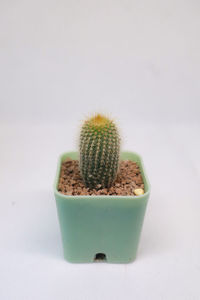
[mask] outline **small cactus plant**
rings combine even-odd
[[[120,145],[120,139],[119,135],[118,130],[114,122],[108,118],[100,114],[96,114],[96,115],[89,119],[85,121],[82,127],[80,137],[80,170],[85,186],[91,189],[109,188],[116,178],[118,170],[119,165]]]

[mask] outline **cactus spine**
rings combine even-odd
[[[85,121],[82,127],[80,137],[80,170],[85,186],[91,189],[95,188],[94,189],[110,187],[116,178],[118,170],[119,163],[120,145],[120,140],[117,127],[113,121],[102,115],[98,114],[93,117]]]

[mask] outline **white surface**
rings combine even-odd
[[[0,300],[68,299],[72,300],[164,299],[200,300],[200,201],[199,197],[200,163],[199,156],[200,76],[200,6],[198,1],[26,1],[1,1],[0,6],[0,188]],[[120,123],[123,139],[123,148],[139,152],[143,157],[152,188],[137,259],[134,263],[126,265],[100,264],[71,264],[64,261],[54,198],[52,188],[58,155],[62,152],[77,148],[76,139],[80,120],[91,112],[100,111],[111,113]]]

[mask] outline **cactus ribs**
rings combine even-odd
[[[81,129],[80,136],[79,150],[80,158],[80,170],[84,183],[87,188],[94,189],[98,189],[99,184],[104,188],[110,187],[116,178],[119,166],[120,146],[120,138],[116,124],[108,118],[100,114],[96,114],[95,116],[85,121]]]

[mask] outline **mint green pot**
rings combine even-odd
[[[62,161],[69,157],[72,159],[78,159],[78,154],[75,152],[69,152],[61,155],[59,159],[54,186],[54,192],[56,200],[57,210],[59,219],[65,257],[67,261],[75,263],[85,263],[94,262],[96,258],[103,258],[110,263],[127,263],[133,261],[136,257],[137,250],[148,198],[150,193],[150,186],[144,170],[142,159],[138,154],[131,152],[124,152],[120,155],[122,160],[132,160],[139,164],[143,178],[145,187],[145,193],[140,196],[70,196],[60,193],[57,189]]]

